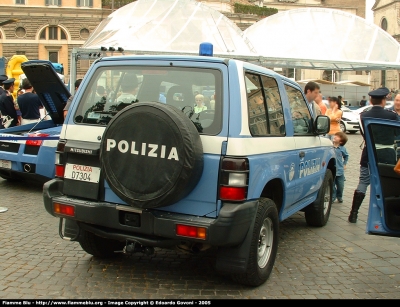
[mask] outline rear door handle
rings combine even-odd
[[[306,152],[303,151],[299,152],[299,156],[300,158],[304,158],[305,157],[305,153]]]

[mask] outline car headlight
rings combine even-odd
[[[342,120],[345,121],[350,121],[350,119],[344,118],[342,116]]]

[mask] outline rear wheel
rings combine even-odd
[[[232,275],[232,279],[239,283],[251,286],[258,286],[264,283],[268,278],[272,270],[276,257],[278,246],[278,239],[279,223],[278,212],[275,203],[271,199],[261,198],[258,203],[258,207],[249,253],[249,258],[246,272],[242,274],[236,274]]]
[[[109,258],[114,257],[118,255],[115,251],[120,251],[124,248],[124,243],[114,240],[102,238],[90,232],[80,229],[80,235],[78,241],[84,251],[88,252],[87,253],[99,258]]]
[[[325,174],[324,180],[321,186],[316,200],[306,208],[305,213],[305,218],[308,225],[313,226],[320,227],[325,226],[329,218],[332,204],[332,201],[333,177],[331,171],[328,169]]]

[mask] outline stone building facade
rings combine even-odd
[[[262,0],[262,5],[268,7],[277,8],[279,11],[293,9],[314,7],[336,9],[348,12],[364,18],[365,18],[366,0]]]
[[[10,59],[13,55],[20,54],[24,54],[30,60],[38,59],[51,61],[63,64],[65,72],[68,75],[70,56],[72,48],[81,46],[85,40],[101,21],[109,14],[109,10],[103,10],[101,0],[0,0],[0,23],[12,19],[18,20],[0,27],[0,56]],[[89,63],[81,61],[78,73],[81,77],[88,67]]]
[[[379,26],[393,36],[396,40],[400,42],[400,0],[377,0],[374,5],[372,9],[374,12],[374,23]],[[388,70],[386,71],[373,71],[371,74],[371,82],[374,88],[381,86],[385,86],[391,89],[400,90],[400,71],[396,70]]]

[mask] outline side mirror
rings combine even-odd
[[[314,124],[314,132],[318,135],[324,135],[330,132],[330,118],[326,116],[321,115],[317,117]]]

